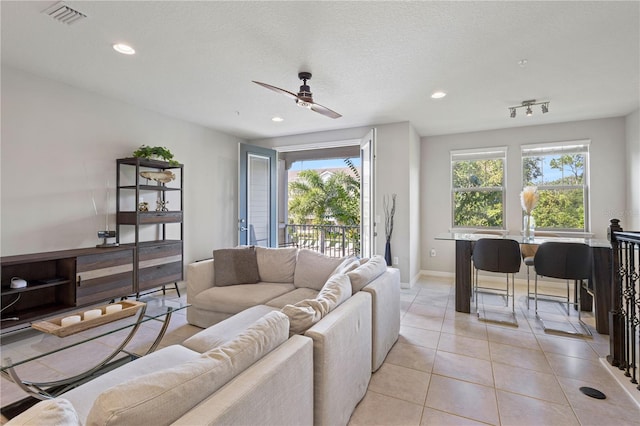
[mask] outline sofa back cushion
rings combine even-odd
[[[338,306],[351,297],[351,286],[349,278],[343,274],[332,275],[314,299],[305,299],[293,305],[285,305],[281,311],[289,317],[290,325],[290,334],[302,334],[309,328]]]
[[[299,249],[295,270],[294,279],[294,287],[304,287],[317,290],[321,290],[333,272],[344,260],[344,258],[335,258],[329,257],[317,252],[307,249]]]
[[[245,246],[241,247],[215,250],[213,251],[214,263],[214,282],[216,286],[224,286],[242,284],[253,284],[259,282],[259,278],[257,259],[255,250],[253,246]]]
[[[257,263],[260,280],[265,282],[284,283],[293,283],[298,249],[294,247],[292,248],[268,248],[259,246],[255,248],[256,251]]]
[[[351,281],[352,291],[354,294],[359,291],[372,281],[384,273],[388,267],[383,256],[379,255],[375,255],[366,262],[347,274]]]
[[[288,318],[280,312],[272,311],[261,318],[234,339],[219,347],[202,354],[198,359],[136,378],[107,389],[95,401],[87,418],[87,425],[169,424],[175,421],[251,365],[288,339],[289,323]]]

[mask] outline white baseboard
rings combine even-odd
[[[419,275],[420,276],[428,276],[446,278],[455,278],[455,273],[449,272],[436,271],[428,270],[420,270]]]
[[[624,372],[616,367],[612,366],[605,358],[600,358],[600,362],[605,368],[613,377],[616,381],[636,404],[640,409],[640,393],[637,389],[637,385],[631,383],[630,379],[624,375]]]

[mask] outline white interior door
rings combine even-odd
[[[277,247],[277,220],[276,211],[277,195],[276,191],[277,183],[277,154],[274,150],[240,143],[239,152],[239,211],[238,228],[239,236],[238,240],[240,245],[255,245],[269,247]]]
[[[361,167],[361,238],[360,257],[370,257],[375,254],[376,250],[375,246],[376,234],[375,209],[375,129],[371,129],[369,133],[361,140],[360,145]]]

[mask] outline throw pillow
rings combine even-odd
[[[332,258],[320,253],[307,249],[299,249],[294,278],[294,283],[295,287],[304,287],[317,290],[321,290],[325,283],[337,266],[343,262],[344,258]]]
[[[215,250],[213,251],[214,263],[214,280],[215,286],[226,286],[240,284],[251,284],[259,282],[258,268],[256,254],[254,246]]]
[[[297,334],[302,334],[326,315],[349,298],[351,295],[351,285],[348,277],[344,273],[331,276],[319,293],[315,299],[306,299],[293,305],[285,305],[281,311],[289,317],[290,327],[290,335]]]
[[[257,263],[260,280],[264,282],[281,283],[293,283],[297,256],[297,248],[267,248],[257,246],[256,251]]]
[[[54,399],[45,400],[38,403],[29,409],[10,420],[6,425],[16,426],[18,425],[29,426],[52,425],[82,425],[72,404],[67,399],[59,398]]]
[[[332,272],[331,275],[340,274],[345,274],[355,269],[360,266],[359,260],[354,256],[348,256],[344,258],[343,262],[338,265]]]
[[[206,398],[271,351],[288,339],[288,318],[280,312],[275,311],[269,313],[257,321],[244,332],[222,346],[202,354],[198,359],[129,380],[108,389],[98,396],[89,413],[86,423],[104,425],[156,425],[173,423]]]
[[[387,267],[386,261],[385,261],[383,256],[379,255],[375,255],[366,262],[354,270],[346,274],[350,278],[353,294],[359,291],[372,281],[381,275],[386,271]]]

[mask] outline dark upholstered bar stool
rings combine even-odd
[[[516,240],[487,238],[476,241],[473,250],[472,258],[475,270],[473,283],[476,308],[479,318],[483,320],[501,322],[517,325],[515,313],[515,279],[514,274],[520,271],[521,257],[520,246]],[[511,311],[512,321],[494,320],[486,318],[482,318],[478,310],[478,271],[480,270],[506,274],[506,304],[508,308],[509,302],[509,293],[511,293]],[[509,290],[509,274],[511,274],[511,292]],[[491,289],[497,291],[504,291],[500,289]]]
[[[591,248],[587,245],[578,243],[556,242],[545,242],[539,246],[534,258],[534,266],[536,271],[535,286],[534,290],[535,296],[535,310],[537,318],[541,321],[545,331],[552,331],[577,335],[592,335],[587,326],[581,320],[581,309],[580,292],[585,280],[589,279],[591,275],[592,263]],[[569,280],[573,280],[576,290],[578,321],[584,332],[585,333],[564,330],[554,329],[546,327],[543,320],[538,313],[538,276],[567,280],[567,287]],[[567,315],[570,315],[569,305],[567,305]]]

